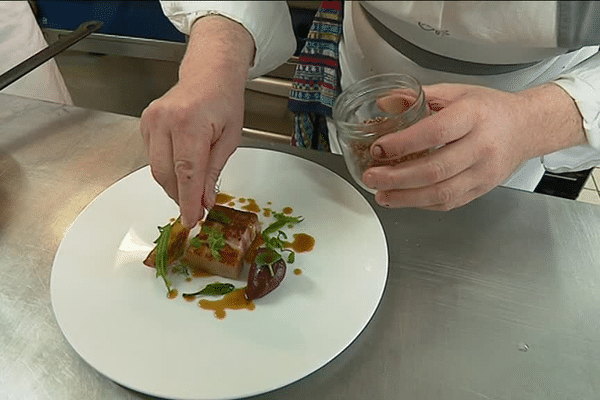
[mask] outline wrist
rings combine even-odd
[[[525,101],[523,109],[526,111],[524,115],[526,119],[524,126],[529,128],[530,132],[534,137],[536,147],[532,149],[532,158],[575,146],[586,144],[587,142],[583,125],[583,119],[572,97],[558,85],[551,82],[516,93]]]
[[[200,18],[194,22],[191,29],[186,52],[179,69],[179,80],[193,81],[195,77],[202,77],[202,72],[207,71],[212,74],[216,71],[221,71],[230,79],[238,79],[245,84],[249,69],[252,64],[255,52],[254,40],[251,35],[241,24],[221,15],[211,14]]]

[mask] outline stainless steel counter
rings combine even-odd
[[[600,399],[600,207],[552,197],[499,188],[469,205],[448,213],[375,208],[385,228],[390,252],[389,280],[379,308],[369,325],[353,344],[329,364],[296,383],[255,399],[458,399]],[[112,382],[87,365],[66,342],[53,316],[49,288],[52,260],[64,233],[84,207],[101,191],[130,172],[146,164],[136,118],[0,95],[0,399],[150,399]],[[342,159],[335,155],[300,150],[245,138],[244,145],[266,147],[302,155],[348,178]]]

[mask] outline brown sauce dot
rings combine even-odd
[[[283,211],[284,214],[289,215],[293,213],[293,208],[291,207],[284,207],[282,211]]]
[[[246,199],[244,198],[240,198],[237,200],[241,203],[245,203],[246,201]]]
[[[273,202],[269,201],[268,200],[267,205],[272,205],[272,203]]]
[[[254,302],[245,298],[245,288],[234,290],[234,291],[224,296],[222,299],[213,301],[204,299],[199,301],[199,305],[202,309],[209,310],[213,310],[216,318],[220,319],[224,319],[226,315],[226,309],[232,309],[236,310],[241,309],[253,310],[256,308]]]
[[[176,289],[172,289],[168,292],[167,297],[170,299],[175,299],[178,295],[178,291]]]
[[[299,268],[295,268],[293,271],[294,274],[296,275],[300,275],[302,274],[302,270]]]
[[[311,236],[307,234],[303,233],[293,235],[294,238],[293,242],[287,242],[285,247],[293,249],[296,253],[308,252],[313,250],[315,243],[315,239]]]
[[[216,203],[219,204],[224,204],[229,202],[236,198],[235,197],[224,193],[218,193],[216,197]]]
[[[229,202],[228,205],[228,206],[233,207],[235,206],[235,202],[231,201],[233,202]]]
[[[195,301],[196,297],[195,295],[183,295],[182,298],[188,302],[192,302]]]
[[[248,199],[248,204],[242,207],[242,209],[253,212],[257,213],[260,212],[260,208],[254,199]]]
[[[187,282],[190,282],[194,279],[192,277],[188,277],[184,280]]]
[[[264,208],[263,211],[263,215],[268,218],[269,217],[271,216],[272,210],[273,209],[268,208]]]

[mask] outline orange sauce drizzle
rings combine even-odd
[[[227,194],[225,193],[218,193],[216,197],[216,203],[219,204],[224,204],[229,202],[236,198],[235,197]]]
[[[242,207],[242,209],[253,212],[257,213],[260,212],[260,208],[254,199],[248,199],[249,204],[246,205]]]
[[[293,242],[287,242],[285,247],[293,249],[296,253],[308,252],[314,249],[315,239],[311,236],[307,234],[303,233],[293,235],[294,239]]]
[[[233,291],[222,298],[222,299],[213,301],[204,299],[199,301],[199,305],[202,309],[209,310],[213,310],[216,318],[223,319],[226,317],[226,309],[232,309],[237,310],[241,309],[254,310],[255,306],[254,302],[245,298],[245,288],[241,288]]]
[[[184,300],[188,301],[186,302],[191,302],[195,301],[196,298],[195,294],[194,296],[184,296],[186,295],[182,296]]]

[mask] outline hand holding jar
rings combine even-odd
[[[348,166],[354,178],[360,180],[362,186],[373,192],[378,203],[387,207],[413,207],[431,210],[450,210],[468,203],[501,184],[527,160],[567,147],[586,143],[581,118],[573,101],[559,86],[551,83],[514,93],[476,86],[457,84],[439,84],[422,88],[429,108],[436,112],[428,115],[425,111],[409,125],[379,135],[369,143],[368,163],[358,164],[350,158],[348,131],[336,120],[338,135]],[[392,105],[404,109],[393,96],[388,95],[378,102],[378,109],[392,110]],[[401,162],[406,156],[412,154],[421,155]]]

